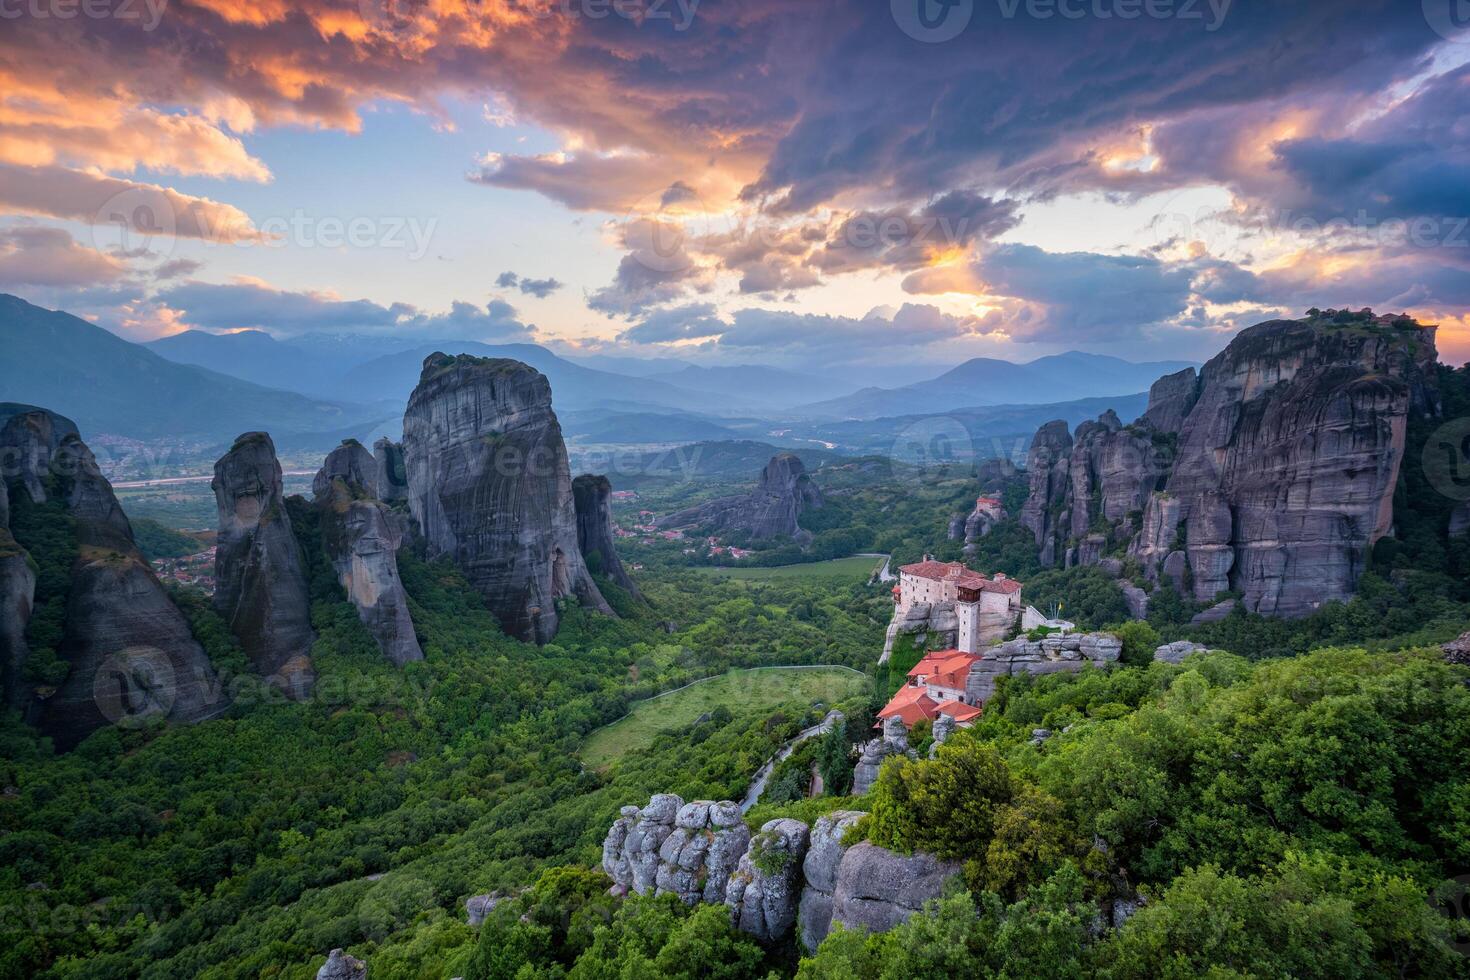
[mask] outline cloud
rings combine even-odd
[[[469,339],[490,342],[530,341],[534,336],[534,329],[518,320],[513,306],[496,299],[483,306],[454,300],[447,313],[429,314],[403,302],[386,306],[367,300],[344,300],[327,293],[280,290],[262,282],[240,281],[226,284],[187,282],[161,291],[157,301],[178,313],[187,324],[209,330],[262,329],[281,335],[322,332],[400,333],[430,339]]]
[[[559,289],[564,285],[561,281],[551,277],[540,279],[521,278],[512,271],[505,271],[497,278],[496,283],[498,287],[507,289],[514,288],[525,294],[531,295],[537,298],[544,298]]]
[[[119,231],[124,241],[140,241],[164,246],[175,237],[194,238],[226,243],[264,240],[246,215],[235,207],[205,198],[182,194],[169,188],[56,167],[24,167],[0,164],[0,208],[10,211],[78,221]]]
[[[0,286],[84,287],[114,282],[124,277],[127,271],[125,264],[116,258],[76,242],[68,232],[60,229],[30,225],[0,227]]]
[[[926,348],[989,333],[977,317],[951,315],[925,304],[905,304],[898,309],[875,308],[862,318],[798,313],[757,308],[744,308],[726,316],[717,315],[713,304],[694,304],[647,313],[633,326],[618,334],[618,342],[676,349],[685,341],[704,340],[710,353],[724,352],[748,356],[753,350],[778,359],[808,362],[873,360],[900,353],[907,359]]]

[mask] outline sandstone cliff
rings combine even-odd
[[[228,707],[220,683],[187,623],[135,546],[130,525],[93,456],[69,420],[38,408],[12,414],[0,431],[0,452],[6,461],[7,500],[23,493],[32,506],[59,502],[73,524],[76,553],[66,585],[64,627],[55,655],[67,665],[66,677],[54,688],[25,681],[25,630],[35,577],[14,573],[14,563],[25,543],[6,533],[0,536],[12,544],[0,548],[0,643],[6,651],[7,699],[65,750],[109,723],[132,725],[157,717],[180,722],[199,721]]]
[[[804,538],[798,522],[800,514],[806,510],[820,508],[823,504],[822,493],[808,474],[801,460],[792,453],[784,452],[773,456],[761,473],[757,486],[751,493],[716,499],[660,518],[657,524],[667,527],[696,526],[717,532],[746,531],[753,539],[762,540],[784,537]]]
[[[240,435],[229,452],[215,464],[212,484],[220,522],[217,548],[215,607],[239,640],[254,669],[295,699],[307,696],[311,686],[310,648],[315,638],[310,623],[310,600],[300,551],[283,499],[281,471],[273,443],[267,433],[255,432]]]
[[[357,440],[348,440],[331,452],[312,483],[315,499],[320,512],[323,547],[347,595],[385,656],[397,666],[423,658],[408,608],[408,601],[398,573],[397,553],[405,538],[403,520],[373,495],[378,473],[377,462]]]
[[[560,619],[555,602],[571,595],[601,612],[612,614],[588,572],[578,544],[576,513],[565,447],[546,378],[520,361],[435,354],[425,359],[420,381],[410,398],[405,416],[403,450],[411,509],[420,526],[429,557],[450,556],[482,594],[508,634],[543,644],[555,635]]]
[[[1080,426],[1072,445],[1061,423],[1049,423],[1032,441],[1031,490],[1021,521],[1034,532],[1043,563],[1095,564],[1107,553],[1128,550],[1156,581],[1167,577],[1197,601],[1207,602],[1223,591],[1239,591],[1248,610],[1291,617],[1308,613],[1326,601],[1351,597],[1373,544],[1392,529],[1392,503],[1410,413],[1438,414],[1433,331],[1404,318],[1330,312],[1307,319],[1268,321],[1243,331],[1193,379],[1189,371],[1163,378],[1151,388],[1149,409],[1135,425],[1122,427],[1108,417]]]
[[[573,490],[579,549],[589,568],[606,575],[625,589],[636,598],[641,598],[641,593],[623,566],[616,552],[610,504],[611,496],[611,484],[604,475],[582,474],[573,480]]]

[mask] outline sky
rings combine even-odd
[[[989,356],[1022,361],[1073,348],[1140,360],[1209,358],[1243,326],[1317,306],[1407,313],[1438,325],[1442,360],[1470,359],[1470,9],[1464,0],[734,0],[0,0],[0,288],[142,342],[186,330],[264,329],[281,338],[320,331],[542,343],[560,352],[873,370]]]

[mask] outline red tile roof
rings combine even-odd
[[[951,581],[964,588],[1013,594],[1021,590],[1021,583],[1008,578],[987,578],[982,574],[969,569],[961,562],[942,562],[934,560],[928,560],[899,567],[900,572],[906,574],[935,581]]]
[[[937,712],[950,716],[958,723],[972,722],[983,714],[983,710],[979,707],[966,704],[960,701],[951,699],[941,702],[937,707]]]
[[[921,719],[933,719],[937,714],[938,703],[921,687],[906,685],[901,687],[891,700],[878,714],[880,724],[874,727],[881,727],[881,721],[896,715],[902,720],[905,726],[910,728]]]
[[[926,678],[925,682],[948,688],[961,689],[965,687],[971,665],[982,658],[978,655],[971,654],[952,649],[928,652],[908,673],[909,678],[921,676]]]

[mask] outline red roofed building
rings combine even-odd
[[[895,589],[898,618],[903,619],[913,605],[924,604],[953,603],[959,624],[957,645],[960,651],[973,654],[1008,632],[1022,612],[1021,583],[999,573],[989,578],[968,568],[961,562],[939,562],[926,555],[923,561],[899,567],[899,585]]]
[[[982,713],[981,709],[967,702],[966,685],[971,667],[981,657],[956,650],[943,650],[929,652],[908,673],[908,680],[878,714],[878,728],[887,717],[898,716],[909,729],[920,719],[934,720],[940,713],[953,717],[959,727],[969,727]]]

